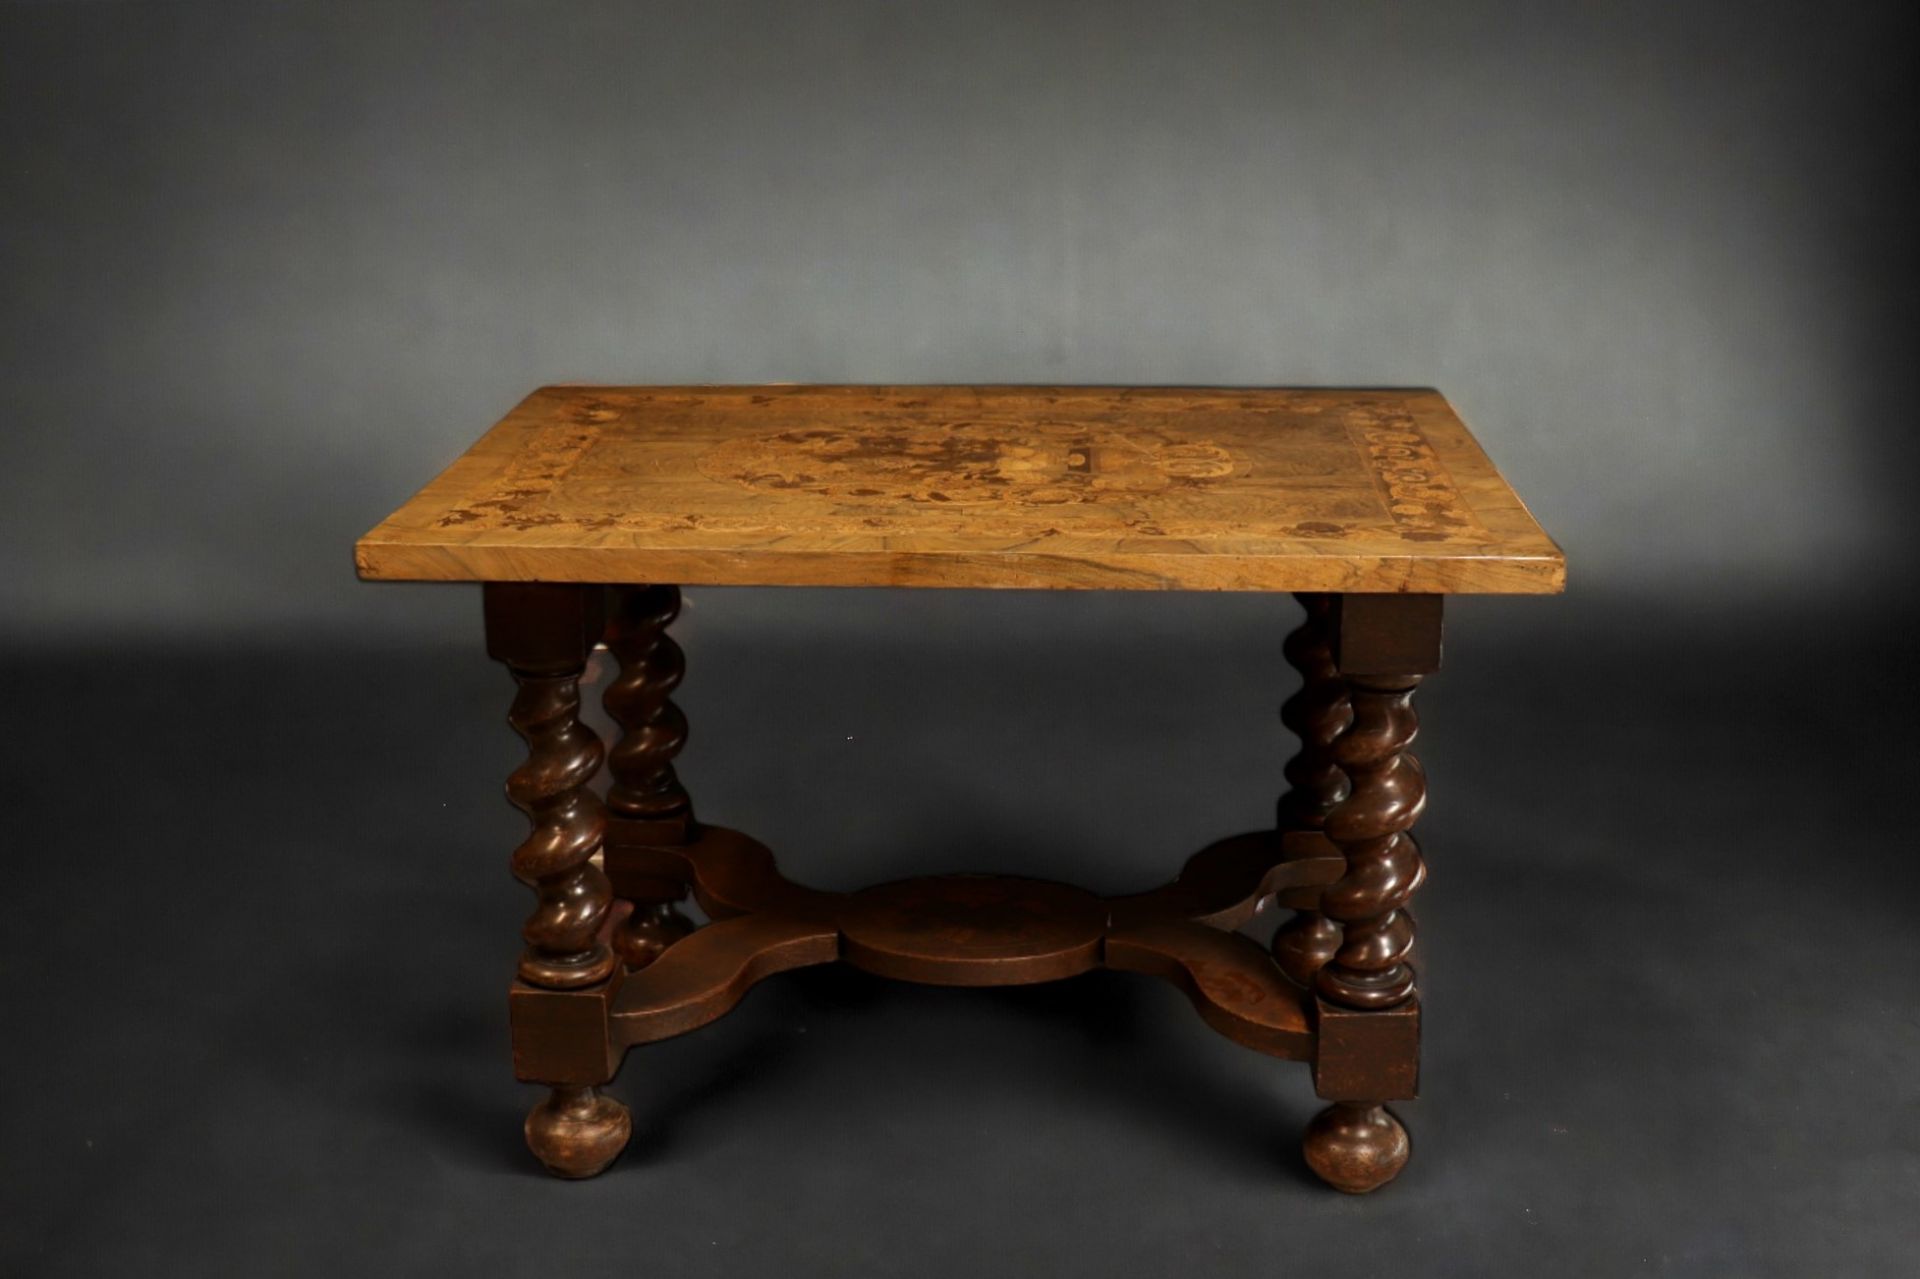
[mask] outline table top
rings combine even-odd
[[[780,385],[661,387],[554,386],[535,391],[429,485],[359,541],[355,558],[362,578],[399,580],[1474,593],[1554,593],[1564,588],[1564,558],[1440,394],[1426,389],[1270,389]]]

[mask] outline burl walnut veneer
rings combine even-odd
[[[1445,594],[1559,592],[1565,561],[1439,394],[1428,390],[768,386],[764,387],[551,387],[536,391],[426,488],[357,543],[358,571],[368,579],[482,582],[487,647],[518,685],[508,718],[529,749],[506,788],[530,825],[509,864],[536,895],[510,997],[515,1072],[549,1090],[525,1123],[532,1151],[559,1176],[588,1177],[614,1161],[631,1135],[627,1109],[604,1092],[629,1047],[688,1032],[728,1012],[759,980],[788,969],[839,961],[899,980],[957,986],[1050,982],[1101,967],[1155,974],[1182,988],[1211,1027],[1258,1052],[1309,1062],[1326,1108],[1306,1130],[1306,1162],[1335,1188],[1362,1193],[1390,1181],[1408,1160],[1408,1135],[1384,1103],[1416,1095],[1420,1014],[1408,902],[1426,874],[1412,829],[1425,802],[1412,696],[1439,663]],[[1103,898],[1064,884],[1007,876],[952,875],[904,880],[842,895],[783,879],[765,845],[697,818],[673,765],[688,726],[671,698],[685,664],[668,631],[686,584],[1276,591],[1296,594],[1306,615],[1281,650],[1302,681],[1280,715],[1299,740],[1274,828],[1227,838],[1198,851],[1170,883],[1142,894]],[[603,644],[619,663],[603,703],[622,733],[609,751],[578,716],[587,657]],[[1267,948],[1237,930],[1274,906],[1291,912]],[[689,893],[711,922],[696,928],[676,907]]]

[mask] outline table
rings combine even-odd
[[[364,579],[481,583],[487,650],[517,681],[508,719],[529,749],[506,788],[531,825],[510,867],[537,894],[509,997],[515,1074],[546,1089],[525,1123],[529,1148],[556,1175],[585,1178],[609,1166],[631,1136],[628,1110],[605,1091],[630,1047],[689,1032],[727,1013],[754,984],[785,970],[837,961],[903,981],[966,986],[1050,982],[1101,967],[1156,975],[1184,991],[1209,1027],[1263,1054],[1308,1062],[1325,1108],[1306,1129],[1305,1160],[1331,1186],[1357,1194],[1390,1182],[1409,1158],[1408,1134],[1385,1103],[1416,1096],[1420,1020],[1408,903],[1426,873],[1412,829],[1425,803],[1412,696],[1439,663],[1445,595],[1560,592],[1565,560],[1442,397],[1432,390],[777,385],[657,387],[554,386],[538,390],[355,547]],[[674,765],[689,730],[672,697],[686,664],[669,631],[685,585],[1274,591],[1294,593],[1306,615],[1281,648],[1301,682],[1280,713],[1299,741],[1272,827],[1205,846],[1163,887],[1115,898],[1021,876],[935,875],[834,894],[786,880],[765,844],[697,817]],[[618,661],[602,700],[620,735],[608,749],[579,717],[588,655],[603,644]],[[1238,930],[1272,910],[1289,912],[1267,947]],[[678,906],[690,895],[710,922],[696,928]]]

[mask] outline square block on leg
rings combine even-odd
[[[1316,997],[1317,1044],[1314,1071],[1316,1092],[1325,1099],[1339,1101],[1379,1102],[1412,1099],[1418,1096],[1420,1010],[1417,997],[1397,1008],[1377,1011],[1360,1011],[1339,1007]]]
[[[622,970],[616,967],[614,976],[598,985],[576,990],[550,990],[516,980],[511,987],[509,996],[512,1048],[515,1076],[522,1081],[557,1085],[605,1083],[613,1078],[624,1052],[612,1036],[609,1012],[622,980]]]
[[[1342,675],[1425,675],[1439,671],[1441,663],[1444,598],[1441,594],[1346,594],[1337,598],[1332,619],[1332,642],[1335,664]]]
[[[485,582],[483,589],[483,615],[488,655],[516,669],[532,671],[563,671],[581,668],[604,632],[603,592],[597,588],[565,583],[525,582]]]

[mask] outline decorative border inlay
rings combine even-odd
[[[449,513],[434,523],[440,528],[479,524],[520,530],[566,524],[580,525],[584,521],[538,507],[601,438],[600,422],[614,420],[619,414],[608,408],[602,417],[593,415],[591,405],[579,415],[587,424],[551,423],[537,428],[506,468],[491,496]]]
[[[1386,512],[1406,541],[1441,541],[1468,535],[1486,537],[1487,531],[1461,497],[1451,477],[1409,414],[1395,412],[1377,414],[1372,421],[1350,420],[1347,427],[1381,487]]]

